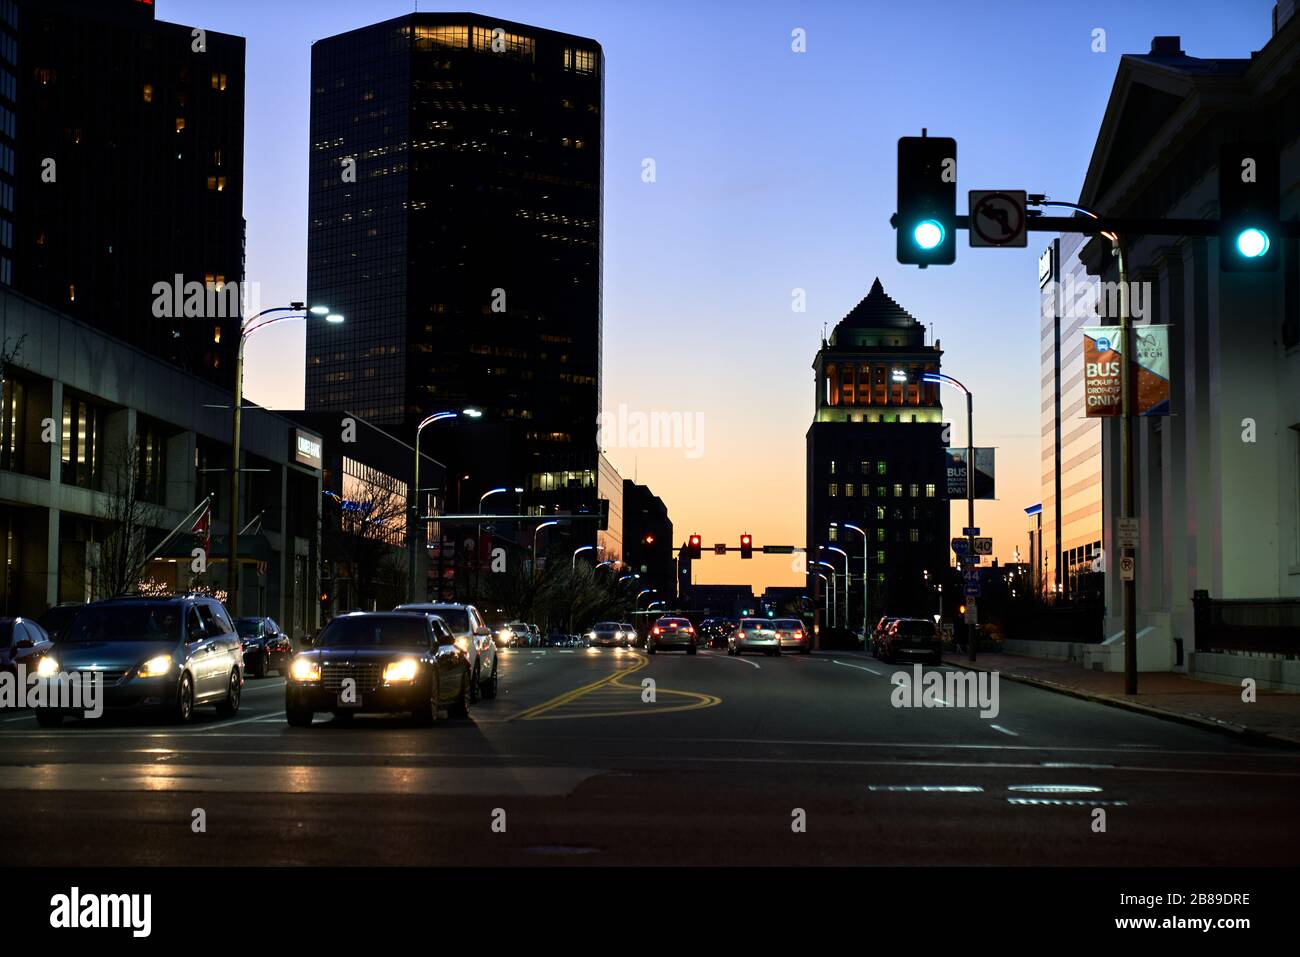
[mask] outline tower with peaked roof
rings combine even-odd
[[[836,625],[858,630],[863,623],[863,536],[843,526],[849,523],[865,530],[869,597],[866,615],[873,622],[884,614],[929,617],[938,609],[937,585],[948,565],[949,510],[945,484],[946,468],[943,413],[938,386],[921,382],[922,373],[940,371],[940,343],[928,344],[925,327],[888,295],[877,277],[867,295],[834,328],[815,356],[815,414],[807,436],[807,540],[810,596],[819,571],[829,577],[830,570],[810,563],[826,560],[838,570]],[[822,628],[832,624],[827,599],[823,596]],[[849,586],[846,590],[844,557],[830,548],[839,548],[848,554]]]

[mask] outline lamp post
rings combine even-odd
[[[827,581],[827,576],[819,572],[814,572],[812,573],[824,583],[828,582]],[[829,600],[829,591],[823,591]],[[819,640],[820,642],[820,636],[818,636]]]
[[[975,559],[974,542],[974,493],[975,453],[973,441],[973,395],[961,382],[950,376],[942,373],[930,372],[923,375],[923,381],[936,384],[945,384],[958,389],[965,395],[968,424],[967,433],[967,513],[967,557],[971,560]],[[976,661],[977,630],[975,624],[968,624],[968,661]]]
[[[480,519],[476,526],[475,550],[475,592],[477,596],[481,561],[481,545],[482,523]],[[517,493],[523,490],[518,488],[502,487],[489,490],[479,497],[478,514],[483,515],[483,506],[487,498],[494,495],[513,491]]]
[[[538,536],[541,531],[548,527],[558,525],[560,521],[552,520],[540,524],[535,528],[533,537],[532,558],[532,578],[535,580],[537,576],[537,556]]]
[[[585,551],[591,550],[595,550],[596,546],[592,545],[582,546],[578,548],[573,552],[571,564],[571,569],[576,570],[576,559],[579,554]]]
[[[410,601],[422,600],[425,596],[417,594],[417,553],[420,537],[417,530],[422,524],[420,517],[420,455],[419,446],[421,434],[426,427],[436,422],[457,418],[461,413],[450,411],[443,411],[428,416],[417,424],[414,443],[413,483],[411,489],[409,512],[410,518],[408,525],[408,593]],[[462,413],[470,417],[478,417],[482,413],[475,409],[465,409]],[[442,583],[440,579],[439,584],[439,598],[441,598]]]
[[[835,629],[838,625],[837,621],[838,609],[837,587],[836,582],[837,571],[831,563],[822,561],[816,561],[811,564],[822,566],[830,569],[831,573],[830,577],[831,597],[830,607],[831,615],[830,627]]]
[[[331,324],[344,323],[344,315],[332,312],[327,306],[315,305],[307,310],[303,302],[292,302],[287,306],[268,308],[241,322],[236,356],[231,446],[229,539],[228,546],[228,585],[227,604],[232,617],[238,617],[239,574],[238,569],[238,536],[240,481],[240,456],[244,344],[250,335],[262,329],[282,321],[307,319],[308,315],[322,317]]]
[[[1101,232],[1112,243],[1112,254],[1116,257],[1119,276],[1119,295],[1121,350],[1121,498],[1120,519],[1132,520],[1135,495],[1133,416],[1133,389],[1131,369],[1135,356],[1131,318],[1129,313],[1127,271],[1121,238],[1116,232]],[[1136,584],[1135,577],[1122,582],[1124,633],[1125,694],[1136,695],[1138,690],[1137,671]],[[1069,208],[1095,219],[1101,218],[1095,211],[1071,202],[1053,201],[1042,198],[1036,200],[1033,205]],[[1121,555],[1132,560],[1136,557],[1132,548],[1122,549]]]
[[[845,572],[844,577],[846,588],[843,619],[843,627],[848,628],[851,597],[850,566],[850,561],[848,553],[842,549],[834,546],[824,546],[826,550],[836,552],[843,556],[845,563]]]
[[[869,618],[868,609],[869,595],[868,572],[868,539],[867,532],[862,528],[850,523],[838,523],[832,522],[830,527],[836,527],[840,525],[845,528],[858,533],[862,536],[863,543],[862,558],[863,564],[862,579],[863,593],[862,597],[863,603],[863,640],[865,645]]]

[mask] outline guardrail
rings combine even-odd
[[[1206,590],[1197,590],[1193,596],[1195,642],[1197,651],[1244,651],[1300,657],[1300,599],[1212,599]]]

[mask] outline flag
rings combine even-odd
[[[210,530],[211,512],[211,505],[209,504],[200,515],[190,530],[196,537],[199,545],[204,551],[205,555],[210,553],[211,534]]]

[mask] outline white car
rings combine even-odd
[[[475,606],[456,603],[412,603],[398,606],[397,611],[426,613],[436,615],[446,623],[455,637],[455,643],[466,655],[471,674],[471,702],[496,697],[498,686],[498,655],[493,633]]]

